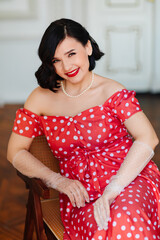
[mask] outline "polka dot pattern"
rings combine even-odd
[[[23,109],[18,109],[16,113],[16,118],[14,122],[13,131],[18,134],[31,138],[34,138],[38,136],[44,135],[43,131],[43,127],[40,125],[40,121],[39,116],[38,116],[35,114],[26,109],[25,109],[21,108]],[[48,129],[46,130],[49,130],[49,126]]]
[[[134,91],[130,91],[123,89],[112,95],[103,105],[95,106],[80,113],[73,117],[69,116],[39,116],[26,109],[18,109],[13,129],[15,133],[28,137],[36,137],[45,134],[48,143],[54,155],[59,159],[61,174],[66,177],[79,180],[87,190],[90,198],[90,203],[86,203],[85,207],[81,208],[77,208],[72,206],[67,196],[60,193],[60,208],[62,220],[65,229],[64,236],[64,240],[74,239],[81,240],[85,240],[138,239],[142,240],[153,239],[160,239],[160,174],[156,165],[151,160],[138,177],[115,199],[111,206],[111,216],[107,230],[103,230],[99,229],[94,219],[93,206],[94,202],[102,195],[105,187],[110,181],[111,176],[115,175],[120,166],[127,154],[132,144],[132,139],[124,125],[124,121],[141,110]]]

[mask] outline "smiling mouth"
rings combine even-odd
[[[77,75],[79,71],[80,68],[78,68],[74,70],[65,74],[69,77],[73,77]]]

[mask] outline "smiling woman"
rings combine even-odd
[[[155,163],[151,160],[154,154],[154,149],[158,143],[158,139],[152,125],[142,111],[134,91],[127,90],[124,86],[113,80],[97,75],[92,71],[95,67],[95,61],[100,59],[103,55],[98,46],[86,30],[78,23],[68,19],[61,19],[52,23],[45,32],[39,47],[39,54],[42,64],[36,73],[37,80],[40,86],[35,89],[28,98],[23,108],[17,111],[16,118],[8,147],[8,160],[20,171],[25,175],[42,179],[47,186],[56,189],[60,192],[60,207],[62,221],[65,229],[64,240],[76,239],[80,240],[84,239],[93,240],[139,239],[143,240],[160,239],[160,173]],[[60,175],[52,171],[44,165],[28,151],[33,138],[44,134],[55,157],[59,159]]]
[[[87,44],[84,46],[78,41],[75,39],[70,37],[66,37],[61,43],[59,43],[56,49],[53,61],[54,68],[56,72],[61,78],[67,80],[65,81],[66,88],[72,89],[72,86],[68,88],[68,85],[78,84],[79,83],[84,85],[82,86],[88,85],[88,81],[92,81],[90,79],[91,72],[88,71],[89,67],[89,60],[88,56],[91,56],[92,52],[92,47],[90,41],[88,40]],[[74,49],[71,48],[73,47]]]
[[[39,51],[39,56],[42,62],[42,64],[39,69],[36,73],[36,76],[40,85],[45,88],[48,88],[53,91],[56,91],[56,88],[61,87],[57,81],[58,80],[62,79],[67,76],[72,77],[80,71],[78,70],[83,70],[77,65],[82,63],[84,68],[90,71],[95,68],[95,61],[100,59],[104,55],[99,49],[98,45],[85,29],[78,23],[71,20],[61,19],[61,21],[56,21],[49,26],[45,32],[40,44]],[[71,65],[74,60],[74,66]],[[58,57],[62,55],[62,59]]]

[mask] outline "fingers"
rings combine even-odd
[[[75,200],[77,207],[84,207],[85,205],[85,201],[89,202],[89,196],[84,186],[78,181],[76,181],[74,186],[72,190],[74,189],[73,193],[74,195]]]
[[[77,186],[77,189],[76,187],[74,194],[75,192],[75,200],[78,208],[86,206],[85,205],[85,198],[82,190]]]
[[[63,192],[68,195],[69,198],[71,202],[74,207],[77,206],[78,208],[86,206],[85,205],[85,201],[89,202],[89,197],[88,193],[85,188],[79,181],[75,180],[71,180],[69,184],[66,187]]]
[[[82,192],[83,196],[85,200],[85,201],[89,203],[90,201],[88,193],[84,186],[80,183],[82,182],[78,182],[79,187]]]
[[[95,219],[99,228],[102,229],[104,228],[104,223],[103,225],[105,217],[104,215],[105,215],[104,210],[102,210],[102,206],[103,204],[101,199],[100,199],[95,203],[94,208],[94,213]]]
[[[76,206],[79,208],[84,206],[85,205],[85,201],[83,196],[81,192],[78,188],[78,186],[71,186],[73,187],[69,189],[68,194],[66,193],[69,197],[71,201],[71,203],[74,202],[74,204],[71,204],[75,207]]]
[[[68,196],[73,207],[76,207],[76,201],[74,196],[75,195],[71,193],[73,192],[68,191],[68,193],[66,192],[67,197]]]
[[[101,216],[99,208],[99,204],[97,203],[95,203],[94,208],[94,216],[97,224],[100,229],[103,229],[102,225],[101,221],[102,223]]]
[[[109,204],[105,203],[103,197],[102,199],[102,204],[99,204],[99,208],[98,212],[99,212],[101,219],[100,217],[101,223],[101,228],[106,230],[108,227],[108,212],[105,207]]]
[[[110,215],[110,207],[109,202],[105,200],[105,202],[102,196],[101,198],[100,198],[95,202],[94,207],[94,216],[97,223],[97,224],[100,228],[101,229],[107,230],[108,226],[108,222]]]

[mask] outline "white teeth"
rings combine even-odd
[[[74,70],[72,73],[68,73],[68,75],[70,75],[74,74],[77,70],[78,69]]]

